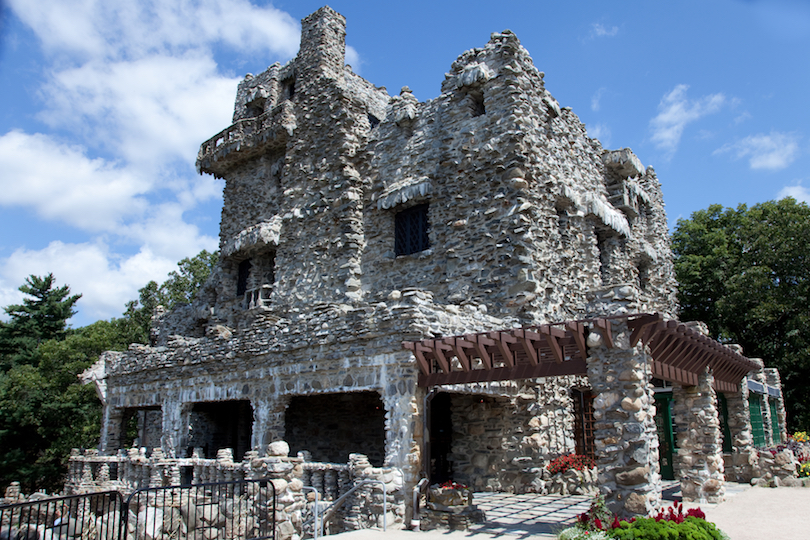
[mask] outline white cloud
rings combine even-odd
[[[658,106],[659,114],[650,121],[650,126],[653,132],[652,139],[657,148],[665,150],[671,155],[676,151],[686,125],[696,121],[705,116],[719,111],[726,101],[725,96],[721,93],[708,95],[696,100],[687,99],[686,93],[689,87],[682,84],[677,86],[670,92],[664,96]]]
[[[205,56],[188,54],[181,57],[154,56],[129,62],[89,62],[77,68],[57,72],[46,82],[42,90],[47,106],[38,118],[52,126],[75,131],[81,130],[81,134],[89,144],[112,151],[131,163],[154,166],[168,161],[181,160],[193,165],[200,143],[230,124],[237,81],[218,74],[213,59]]]
[[[592,138],[597,139],[601,142],[603,147],[608,148],[610,147],[611,131],[608,126],[600,123],[592,126],[588,126],[587,129],[588,136]]]
[[[37,118],[60,132],[60,136],[14,131],[0,135],[0,206],[30,208],[38,217],[67,224],[87,234],[87,240],[53,241],[43,249],[20,248],[0,261],[0,306],[21,301],[17,288],[27,275],[53,272],[59,280],[85,295],[79,303],[83,325],[95,318],[121,315],[125,302],[137,296],[137,290],[151,279],[162,281],[181,258],[194,255],[202,249],[216,250],[217,238],[203,231],[188,218],[203,205],[220,197],[222,184],[208,176],[199,177],[193,167],[199,144],[230,124],[236,81],[217,65],[214,54],[225,47],[254,58],[283,61],[296,54],[300,32],[297,20],[270,6],[254,6],[247,0],[147,0],[134,2],[121,0],[9,0],[8,6],[40,39],[49,65],[36,67],[45,74],[37,94],[44,105]],[[355,50],[349,49],[347,58],[358,66],[362,63]],[[54,240],[61,231],[49,223]],[[24,244],[25,235],[15,235],[15,243]]]
[[[137,215],[145,210],[148,203],[142,196],[151,186],[151,180],[119,164],[110,163],[100,158],[89,159],[82,147],[61,144],[47,135],[38,134],[30,135],[16,130],[0,136],[0,195],[0,205],[7,206],[16,205],[32,208],[43,218],[60,221],[89,232],[98,232],[115,228],[123,219]]]
[[[785,186],[777,193],[777,199],[782,199],[790,196],[800,202],[810,203],[810,190],[799,184],[792,186]]]
[[[594,94],[591,99],[591,109],[594,111],[599,111],[601,98],[604,93],[606,89],[603,87],[597,90]]]
[[[42,275],[53,273],[59,285],[68,284],[73,294],[82,293],[82,297],[77,305],[81,313],[80,321],[73,321],[74,325],[90,323],[94,320],[120,316],[124,310],[126,302],[137,298],[137,291],[150,280],[163,281],[169,272],[176,269],[176,260],[157,256],[146,248],[134,255],[119,259],[102,243],[71,244],[55,241],[42,250],[18,249],[0,265],[0,299],[11,298],[10,292],[23,283],[25,278],[31,274]]]
[[[613,37],[617,35],[619,30],[617,26],[606,27],[600,23],[594,23],[591,25],[592,31],[592,37]]]
[[[361,73],[361,67],[363,62],[357,50],[352,47],[347,45],[345,52],[345,63],[351,66],[354,73],[359,74]]]
[[[255,6],[246,0],[182,0],[170,2],[159,0],[79,0],[71,2],[60,0],[8,0],[11,8],[21,20],[30,26],[42,41],[45,49],[53,53],[79,55],[84,61],[95,58],[133,59],[158,53],[178,54],[193,48],[208,48],[216,44],[224,44],[243,51],[266,51],[285,58],[291,57],[297,49],[300,32],[297,21],[287,14],[270,6]]]
[[[734,122],[735,124],[739,124],[748,120],[752,118],[752,115],[746,111],[744,111],[734,118]]]
[[[795,134],[772,131],[769,135],[762,134],[752,135],[734,143],[727,144],[716,150],[713,154],[732,153],[736,159],[747,158],[752,169],[780,170],[790,165],[797,157],[799,148],[798,143],[798,138]]]

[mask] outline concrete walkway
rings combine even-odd
[[[366,530],[332,535],[337,540],[449,540],[480,540],[555,539],[555,532],[572,523],[578,515],[590,506],[590,498],[578,496],[564,497],[491,493],[475,493],[474,502],[485,512],[488,522],[467,531],[453,531],[439,530],[426,532]],[[752,488],[744,484],[727,483],[727,500],[720,504],[684,504],[685,508],[699,506],[706,514],[708,520],[713,522],[733,540],[760,540],[774,537],[785,538],[810,538],[810,528],[807,524],[807,518],[810,513],[810,488]],[[665,486],[664,497],[670,501],[680,500],[680,492],[675,483]]]

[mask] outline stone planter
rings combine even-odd
[[[447,487],[442,487],[437,484],[429,488],[428,495],[428,506],[433,509],[446,510],[452,507],[472,506],[473,496],[472,490],[465,487],[461,488]]]
[[[485,519],[484,513],[473,504],[473,491],[466,487],[443,487],[435,484],[428,491],[427,507],[423,512],[420,521],[420,530],[431,530],[437,528],[446,528],[452,530],[463,530],[469,528],[472,523],[483,523]]]
[[[546,482],[546,489],[549,494],[571,495],[595,495],[599,493],[597,482],[597,468],[591,469],[584,469],[580,471],[575,469],[569,469],[564,472],[551,475],[550,479]]]

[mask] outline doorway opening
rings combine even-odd
[[[189,448],[202,448],[204,456],[209,459],[216,459],[218,450],[228,448],[233,450],[234,461],[241,461],[245,453],[251,449],[251,443],[253,419],[253,410],[249,401],[243,400],[194,403],[191,413]]]
[[[296,396],[291,399],[285,415],[285,440],[289,443],[291,455],[304,450],[310,452],[313,460],[330,463],[347,463],[350,453],[358,453],[366,455],[373,466],[383,466],[385,454],[385,409],[379,394],[375,392],[355,392],[306,396]]]

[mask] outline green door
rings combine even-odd
[[[668,392],[655,393],[656,411],[655,419],[659,442],[659,462],[662,478],[666,480],[674,480],[673,454],[674,446],[673,426],[672,421],[672,394]]]
[[[767,444],[765,436],[761,406],[761,398],[758,394],[750,393],[749,396],[749,412],[751,423],[753,443],[755,447],[765,447]]]
[[[772,437],[772,442],[775,446],[782,443],[781,436],[781,432],[778,415],[778,408],[777,401],[774,399],[769,397],[768,399],[770,410],[771,415]]]

